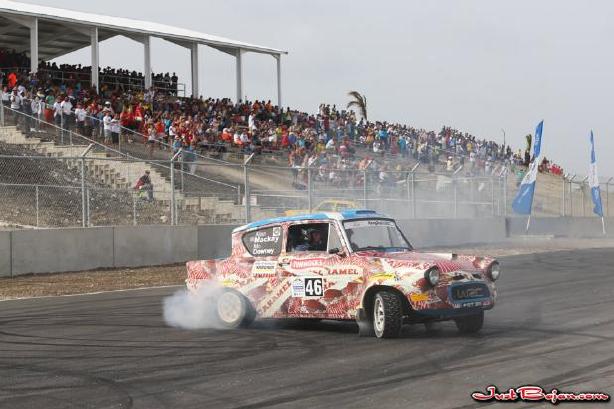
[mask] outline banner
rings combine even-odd
[[[513,202],[512,207],[514,211],[519,214],[531,214],[533,200],[537,175],[541,152],[541,148],[543,125],[543,121],[541,121],[536,128],[535,136],[533,139],[533,160],[530,165],[528,170],[523,179],[517,194]]]
[[[591,194],[594,205],[593,212],[599,216],[603,218],[603,211],[601,197],[600,192],[600,188],[597,171],[596,162],[596,157],[595,152],[593,131],[591,130],[590,140],[591,144],[591,160],[589,170],[589,177],[588,181],[591,189]]]

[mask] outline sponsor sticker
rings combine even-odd
[[[410,300],[413,302],[421,302],[428,301],[429,297],[430,296],[426,293],[411,293],[410,296]]]
[[[260,261],[255,261],[252,267],[252,274],[257,277],[267,277],[272,276],[276,274],[276,269],[277,265],[276,261],[271,261],[264,260]]]
[[[380,226],[387,227],[395,227],[394,222],[388,220],[372,219],[365,220],[361,220],[346,222],[344,224],[345,229],[351,229],[371,227],[376,227]]]

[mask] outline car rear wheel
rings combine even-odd
[[[388,291],[380,291],[375,296],[373,303],[373,319],[372,323],[375,336],[379,338],[395,338],[399,336],[401,332],[403,315],[401,301],[397,295]]]
[[[236,328],[249,326],[255,318],[255,312],[247,299],[241,294],[235,291],[226,289],[221,293],[217,299],[216,308],[217,317],[221,325],[226,328]]]
[[[484,318],[484,313],[482,310],[479,314],[471,315],[455,319],[456,326],[460,333],[468,334],[475,333],[479,332],[483,326]]]

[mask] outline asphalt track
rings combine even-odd
[[[503,389],[529,384],[572,391],[599,391],[614,394],[614,249],[600,249],[502,258],[499,305],[487,314],[485,328],[478,336],[460,336],[452,323],[444,323],[435,333],[427,333],[422,326],[408,327],[402,339],[384,340],[358,337],[354,324],[325,322],[304,329],[294,323],[274,326],[260,323],[248,330],[228,331],[206,330],[189,331],[166,327],[161,315],[161,299],[177,289],[145,290],[67,297],[0,302],[0,408],[10,408],[283,408],[353,407],[357,408],[470,408],[488,406],[471,400],[470,393],[493,383]],[[498,405],[508,408],[530,406],[519,403]],[[582,408],[604,406],[582,404]],[[552,407],[544,403],[532,406]],[[579,405],[566,403],[565,408]]]

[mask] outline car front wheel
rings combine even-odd
[[[403,315],[402,314],[402,306],[401,301],[397,295],[388,291],[380,291],[375,296],[373,303],[373,329],[377,338],[398,338],[401,332]]]
[[[475,333],[479,332],[483,326],[484,318],[484,311],[479,311],[481,313],[458,318],[455,319],[456,326],[460,333],[468,334]]]

